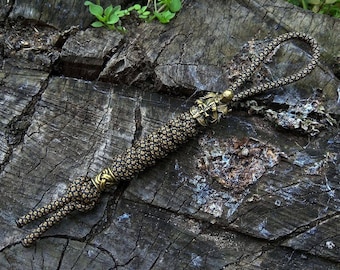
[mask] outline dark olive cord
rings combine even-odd
[[[122,154],[115,157],[111,166],[103,170],[95,178],[83,177],[77,179],[70,184],[67,190],[66,195],[38,209],[31,211],[17,220],[18,227],[21,227],[33,221],[49,214],[52,214],[35,229],[22,240],[22,244],[26,247],[31,245],[47,230],[75,210],[83,212],[90,210],[96,205],[100,198],[101,193],[106,189],[116,185],[121,181],[126,180],[130,180],[137,174],[149,167],[155,164],[156,161],[166,156],[198,133],[202,126],[207,126],[216,122],[230,111],[229,106],[236,102],[264,92],[270,89],[275,88],[295,82],[307,76],[316,66],[320,53],[318,45],[315,39],[303,33],[291,32],[280,36],[272,40],[259,56],[231,87],[222,93],[216,93],[210,92],[196,101],[189,111],[183,113],[160,128],[144,138],[138,141]],[[312,55],[312,59],[307,66],[295,74],[279,79],[275,81],[262,84],[243,91],[235,95],[233,93],[253,74],[256,69],[277,46],[290,39],[298,39],[304,41],[311,47]]]

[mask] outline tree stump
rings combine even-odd
[[[125,35],[107,30],[89,28],[92,18],[81,1],[62,3],[46,1],[0,1],[1,9],[0,134],[1,223],[0,269],[25,269],[29,264],[35,269],[303,269],[338,269],[340,261],[340,185],[338,176],[340,172],[339,94],[339,21],[333,18],[300,9],[280,0],[232,1],[184,1],[183,8],[169,26],[153,22],[131,26]],[[214,126],[128,183],[123,183],[103,196],[100,205],[87,214],[76,213],[49,230],[32,248],[24,248],[19,242],[37,223],[19,229],[14,222],[18,217],[61,196],[69,182],[81,175],[94,176],[111,162],[113,157],[181,112],[189,108],[194,100],[191,95],[199,96],[204,91],[219,92],[227,88],[267,43],[268,39],[289,31],[303,31],[316,38],[322,49],[321,60],[314,72],[303,80],[280,89],[275,89],[245,102]],[[297,41],[282,46],[251,79],[254,84],[290,74],[308,62],[309,49]]]

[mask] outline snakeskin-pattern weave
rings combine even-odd
[[[81,177],[70,184],[65,195],[57,200],[52,202],[47,205],[36,210],[32,210],[27,214],[23,216],[16,221],[18,227],[21,227],[52,212],[57,211],[49,217],[28,235],[22,240],[23,246],[27,247],[34,243],[41,235],[51,227],[56,224],[62,219],[68,215],[75,210],[85,212],[91,209],[95,206],[98,201],[100,197],[100,191],[93,186],[92,179],[88,177]]]
[[[193,118],[189,112],[184,112],[174,119],[170,121],[160,128],[137,142],[131,147],[126,150],[123,154],[117,156],[113,161],[111,167],[106,169],[97,176],[96,185],[101,191],[113,185],[122,180],[129,180],[146,168],[155,164],[156,160],[161,159],[176,149],[182,144],[197,134],[200,127],[199,123]],[[109,172],[112,179],[107,179],[110,177],[104,177]]]
[[[320,56],[320,49],[316,40],[312,37],[304,33],[296,32],[288,32],[290,33],[283,34],[272,40],[259,56],[251,65],[244,73],[242,73],[238,79],[230,88],[231,91],[236,91],[253,73],[260,64],[265,60],[268,55],[274,51],[276,47],[287,41],[292,39],[296,39],[301,40],[305,42],[310,46],[312,53],[312,58],[308,65],[304,68],[298,72],[289,76],[279,79],[273,82],[264,83],[243,91],[233,97],[232,102],[236,102],[247,98],[264,92],[270,89],[277,88],[297,81],[305,77],[313,71],[317,64],[317,62]]]
[[[154,165],[157,160],[164,157],[198,133],[200,128],[216,122],[230,111],[229,106],[236,102],[249,97],[267,91],[269,89],[279,87],[300,80],[311,72],[315,67],[320,54],[320,51],[315,39],[303,33],[292,32],[282,35],[274,39],[263,51],[260,55],[229,89],[221,93],[210,93],[198,99],[188,112],[183,113],[146,137],[137,142],[124,153],[115,157],[111,166],[101,171],[98,175],[93,178],[84,177],[78,179],[71,183],[65,196],[47,205],[36,210],[32,210],[26,215],[18,219],[17,223],[20,228],[28,223],[51,213],[51,216],[42,223],[31,233],[23,239],[22,244],[27,247],[34,243],[45,231],[76,209],[83,212],[92,209],[98,201],[101,193],[106,189],[118,184],[121,181],[129,180],[146,168]],[[251,75],[255,70],[275,48],[285,41],[292,39],[299,39],[307,43],[311,47],[312,53],[312,59],[307,66],[297,73],[273,82],[265,83],[243,91],[233,96],[233,94]]]

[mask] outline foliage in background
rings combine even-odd
[[[156,19],[162,23],[168,23],[174,18],[176,14],[182,7],[181,0],[148,0],[147,5],[143,6],[136,4],[126,9],[121,9],[120,5],[114,7],[111,5],[104,9],[100,4],[100,0],[97,0],[96,4],[86,0],[83,4],[89,7],[89,12],[96,17],[97,21],[93,22],[90,26],[97,27],[105,27],[112,30],[117,30],[123,32],[127,30],[121,25],[121,18],[122,18],[131,14],[131,12],[136,12],[139,18],[143,20],[148,22]]]
[[[316,13],[325,14],[338,18],[340,18],[340,0],[285,0],[288,1],[288,2],[305,9],[311,10]]]

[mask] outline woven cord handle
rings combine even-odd
[[[85,212],[93,208],[98,201],[102,192],[106,189],[116,185],[123,180],[130,180],[137,174],[149,167],[155,164],[156,161],[166,156],[188,140],[196,135],[202,127],[216,122],[230,111],[228,106],[232,103],[266,91],[270,89],[285,85],[299,80],[308,75],[316,66],[320,53],[320,51],[315,39],[303,33],[292,32],[282,35],[274,39],[264,50],[260,55],[230,88],[222,93],[216,93],[210,92],[204,96],[198,99],[188,112],[183,113],[146,137],[140,140],[134,145],[126,150],[123,154],[117,156],[114,160],[112,165],[102,171],[95,178],[83,177],[75,180],[68,188],[66,195],[55,201],[47,205],[36,210],[32,210],[26,215],[17,220],[17,225],[20,227],[51,213],[51,215],[34,230],[23,239],[22,244],[27,247],[34,243],[42,234],[74,210]],[[235,96],[232,93],[238,88],[253,74],[255,70],[275,48],[284,42],[291,39],[299,39],[304,41],[309,44],[312,50],[312,59],[306,67],[297,73],[273,82],[265,83],[243,91]]]
[[[124,153],[115,159],[111,167],[104,170],[96,176],[94,183],[98,189],[104,190],[106,186],[114,185],[121,180],[129,180],[137,174],[155,163],[158,159],[162,158],[192,137],[198,133],[199,126],[206,126],[217,121],[229,112],[228,103],[232,102],[236,102],[251,96],[262,93],[270,89],[275,88],[289,84],[299,80],[307,76],[316,66],[320,53],[318,45],[315,39],[303,33],[295,32],[291,32],[282,35],[272,40],[255,61],[251,65],[229,89],[220,94],[211,92],[196,101],[196,105],[190,108],[191,118],[188,113],[184,113],[175,119],[171,120],[160,129],[154,132],[135,144]],[[270,53],[274,51],[276,47],[291,39],[298,39],[304,41],[311,47],[312,53],[312,59],[306,67],[294,74],[277,80],[272,82],[264,83],[249,89],[247,89],[238,94],[233,97],[233,92],[243,84],[254,72]],[[193,118],[197,120],[193,122]]]

